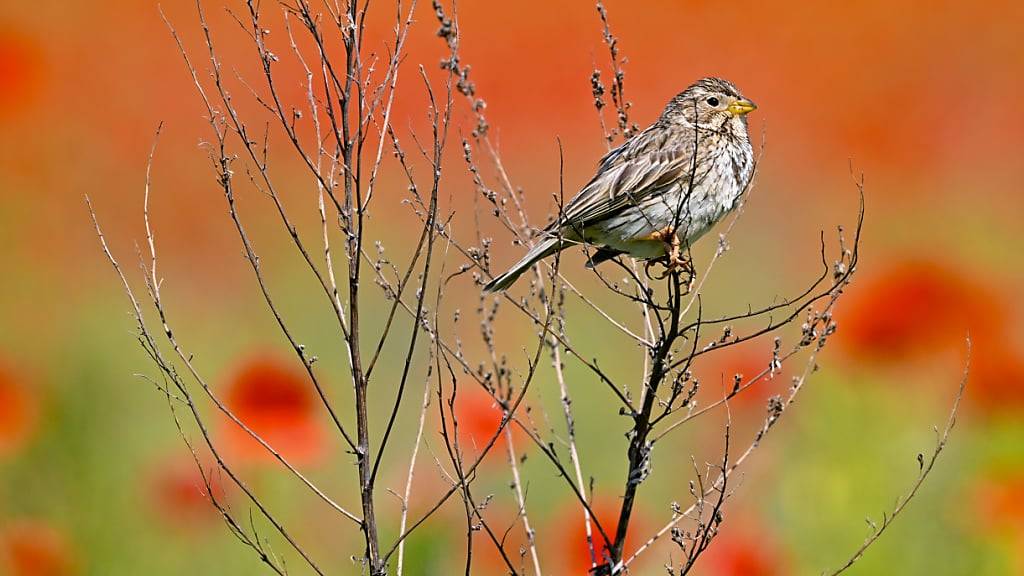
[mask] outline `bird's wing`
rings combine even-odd
[[[694,171],[693,160],[693,146],[685,141],[672,143],[662,142],[662,146],[647,146],[639,150],[615,150],[603,159],[597,174],[565,207],[560,223],[562,226],[583,227],[605,219],[627,207],[640,205],[650,195],[659,193],[674,185],[686,185]]]

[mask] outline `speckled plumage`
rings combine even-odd
[[[656,233],[667,230],[674,231],[685,247],[692,244],[735,206],[748,185],[753,172],[754,159],[747,128],[746,113],[756,108],[730,82],[716,78],[705,78],[692,85],[671,100],[655,123],[606,155],[600,162],[596,175],[566,205],[559,219],[544,230],[541,241],[507,272],[498,276],[484,288],[489,292],[504,290],[536,262],[574,244],[585,243],[596,247],[590,258],[592,265],[624,253],[638,259],[660,258],[668,253],[668,244]]]

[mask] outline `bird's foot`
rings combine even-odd
[[[689,257],[683,252],[681,242],[673,228],[667,227],[652,234],[651,238],[665,242],[666,248],[666,255],[660,258],[648,261],[645,265],[645,272],[649,278],[656,280],[662,280],[674,273],[681,272],[687,275],[686,285],[690,283],[695,276],[695,270]],[[652,275],[650,269],[655,263],[664,265],[665,270],[657,275]]]
[[[657,280],[662,280],[669,277],[673,273],[681,272],[687,276],[687,284],[694,277],[695,273],[692,263],[688,258],[680,255],[668,255],[661,258],[647,261],[645,265],[645,272],[650,279]],[[651,270],[656,264],[664,266],[664,269],[658,273],[652,273]]]

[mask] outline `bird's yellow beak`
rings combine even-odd
[[[758,108],[753,102],[745,99],[739,99],[730,104],[727,109],[731,113],[736,116],[742,116]]]

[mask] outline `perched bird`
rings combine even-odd
[[[757,107],[731,83],[720,78],[704,78],[690,86],[671,100],[655,123],[601,158],[596,175],[564,207],[558,219],[541,231],[540,240],[519,262],[487,284],[483,290],[493,292],[505,290],[536,262],[577,243],[592,246],[589,267],[623,254],[642,260],[664,259],[670,270],[685,265],[681,250],[691,245],[736,205],[752,177],[754,158],[749,136],[746,115]]]

